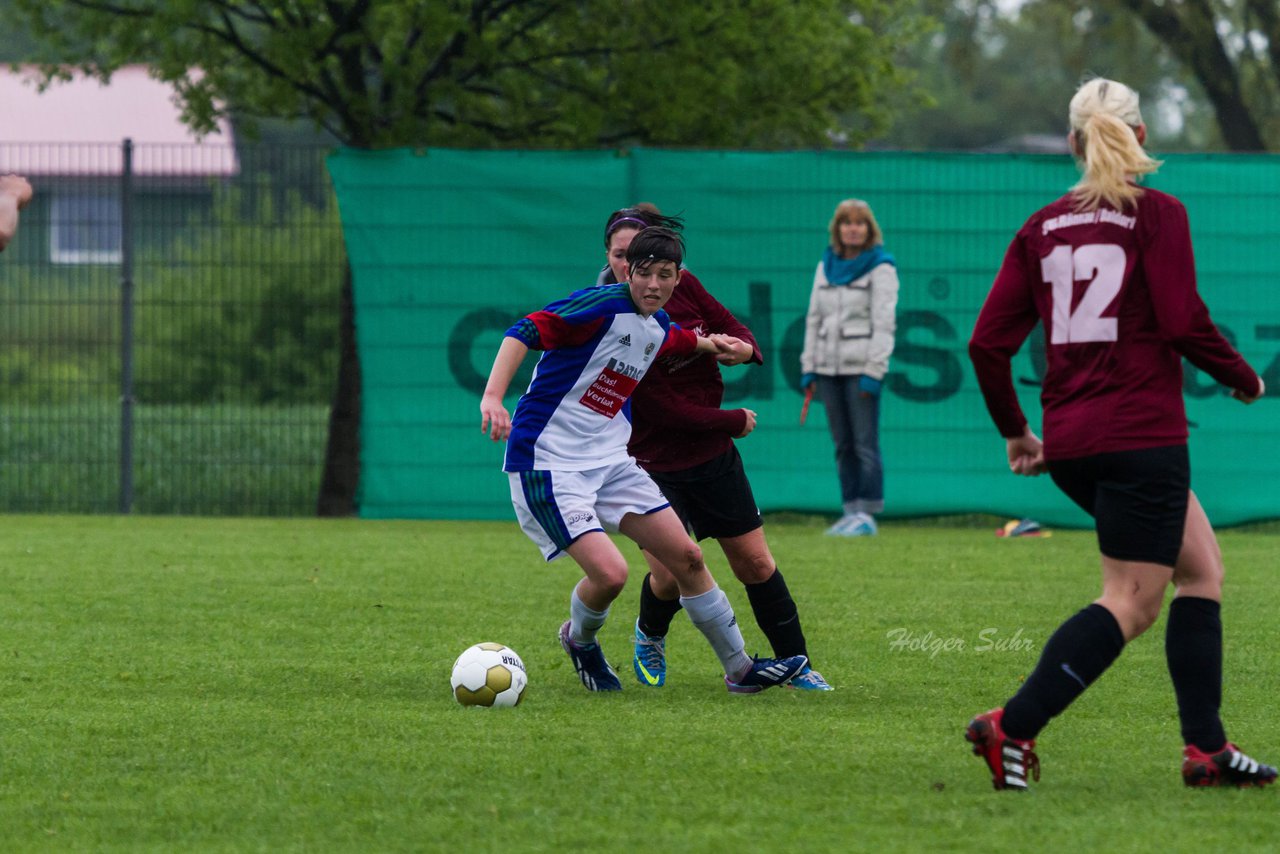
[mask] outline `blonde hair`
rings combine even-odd
[[[843,255],[846,247],[840,242],[839,227],[844,222],[862,222],[866,224],[868,232],[865,244],[857,249],[862,250],[883,244],[883,235],[868,203],[859,199],[846,199],[838,204],[829,225],[830,245],[837,255]]]
[[[1095,78],[1081,85],[1071,100],[1069,108],[1070,125],[1084,174],[1071,191],[1076,198],[1079,210],[1094,210],[1104,201],[1119,210],[1133,205],[1143,191],[1130,181],[1156,171],[1161,163],[1148,155],[1137,138],[1137,129],[1143,124],[1137,92],[1122,83],[1104,78]]]

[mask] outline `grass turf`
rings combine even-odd
[[[625,681],[621,695],[590,695],[582,689],[554,638],[579,571],[567,560],[546,566],[512,523],[0,516],[0,820],[6,850],[250,851],[873,850],[1196,850],[1269,848],[1280,831],[1279,791],[1188,791],[1180,783],[1176,708],[1163,661],[1163,621],[1127,649],[1115,667],[1041,736],[1042,781],[1026,796],[991,791],[987,771],[961,739],[968,717],[1004,701],[1030,669],[1055,625],[1097,595],[1096,552],[1091,532],[1057,532],[1049,539],[1000,540],[986,527],[888,523],[874,540],[824,538],[819,520],[770,520],[769,540],[799,604],[814,663],[838,689],[824,696],[781,690],[746,697],[727,694],[710,649],[682,615],[669,636],[669,684],[655,691],[633,683],[628,660],[640,562],[631,548],[633,575],[601,638]],[[1225,718],[1230,736],[1264,762],[1280,760],[1280,729],[1271,696],[1280,659],[1275,642],[1277,536],[1264,532],[1220,534],[1227,561]],[[447,680],[453,659],[466,645],[499,640],[523,655],[531,680],[524,704],[513,710],[468,710],[453,703]],[[712,543],[709,562],[734,602],[751,651],[768,652],[742,593]]]

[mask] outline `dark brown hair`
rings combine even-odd
[[[661,226],[653,226],[641,230],[633,239],[628,249],[627,258],[632,272],[642,272],[653,263],[664,261],[673,261],[677,268],[683,263],[684,251],[683,239],[677,231]]]
[[[632,228],[638,230],[654,226],[662,227],[678,233],[683,230],[683,221],[680,216],[664,216],[654,204],[643,202],[613,212],[609,215],[604,233],[604,248],[609,249],[612,235],[623,228]]]

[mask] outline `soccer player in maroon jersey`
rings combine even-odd
[[[1071,192],[1032,215],[1015,236],[978,318],[968,349],[991,417],[1006,440],[1009,467],[1014,474],[1035,475],[1047,470],[1063,492],[1094,517],[1102,564],[1102,596],[1063,623],[1048,640],[1035,670],[1006,705],[973,718],[965,736],[990,767],[996,789],[1026,790],[1028,772],[1039,780],[1039,761],[1033,749],[1037,735],[1116,660],[1126,644],[1156,622],[1168,584],[1176,586],[1167,622],[1166,653],[1185,744],[1182,774],[1187,786],[1263,786],[1275,780],[1278,771],[1247,756],[1227,739],[1219,714],[1222,690],[1221,555],[1211,526],[1190,485],[1181,361],[1184,357],[1230,390],[1234,398],[1250,404],[1264,393],[1263,381],[1215,327],[1197,291],[1187,213],[1177,198],[1134,183],[1159,166],[1142,148],[1146,133],[1136,92],[1123,84],[1098,77],[1082,85],[1071,100],[1069,141],[1084,173]],[[1011,381],[1011,359],[1037,323],[1044,324],[1048,356],[1042,391],[1044,442],[1030,430]]]
[[[795,603],[766,541],[762,520],[734,440],[748,435],[756,426],[756,414],[748,409],[720,409],[724,390],[718,364],[764,363],[751,331],[721,305],[689,270],[682,268],[678,285],[664,308],[674,322],[701,335],[720,333],[741,339],[734,352],[710,358],[680,357],[659,359],[632,395],[632,433],[628,449],[656,483],[698,540],[710,537],[718,541],[736,577],[744,584],[757,622],[779,659],[809,654]],[[643,552],[651,570],[641,582],[640,608],[635,633],[633,669],[640,684],[656,687],[666,682],[665,639],[672,620],[682,607],[673,574],[648,551]],[[680,218],[663,216],[653,205],[643,204],[613,212],[607,220],[604,238],[609,265],[601,272],[601,283],[628,280],[627,251],[635,235],[648,225],[681,228]],[[823,676],[808,665],[788,683],[794,688],[819,691],[832,690]]]

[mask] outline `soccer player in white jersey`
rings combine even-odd
[[[648,228],[636,235],[628,252],[632,281],[583,289],[521,319],[508,330],[496,358],[481,401],[482,428],[494,441],[508,440],[504,463],[519,524],[549,562],[567,553],[584,571],[570,598],[570,619],[562,625],[558,637],[588,691],[621,691],[621,682],[601,651],[597,635],[627,579],[628,563],[604,531],[618,530],[658,558],[675,574],[684,606],[721,661],[729,691],[750,694],[787,682],[808,663],[803,654],[779,660],[748,657],[732,607],[703,562],[702,553],[651,479],[626,452],[630,431],[630,394],[659,355],[727,352],[734,340],[724,336],[702,338],[671,323],[662,309],[677,285],[684,250],[680,236],[665,228]],[[501,401],[529,349],[544,350],[530,384],[511,418]]]

